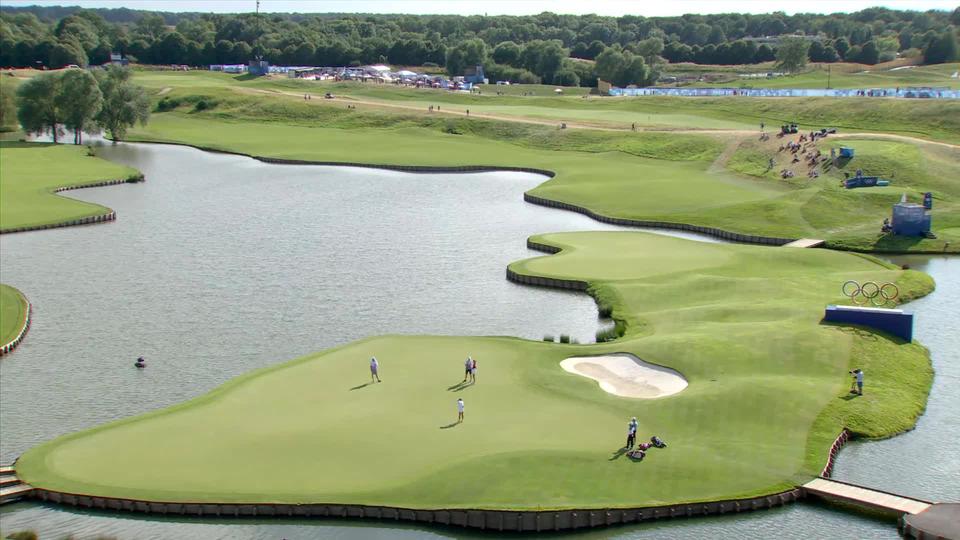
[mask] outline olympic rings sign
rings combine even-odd
[[[842,287],[842,293],[846,296],[850,298],[853,303],[859,306],[865,305],[871,303],[875,306],[880,307],[893,303],[898,298],[899,290],[895,284],[887,282],[881,285],[871,281],[864,282],[862,285],[855,280],[849,280],[844,283]]]

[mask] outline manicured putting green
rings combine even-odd
[[[57,223],[107,213],[109,209],[100,205],[80,201],[55,194],[53,190],[59,187],[95,183],[100,181],[125,179],[137,174],[136,170],[94,157],[88,156],[86,147],[81,146],[3,141],[0,145],[0,229],[4,229]]]
[[[28,304],[26,299],[21,292],[14,288],[7,285],[0,284],[0,346],[5,345],[14,340],[24,327],[28,311]]]
[[[548,234],[536,240],[565,248],[562,254],[514,263],[515,272],[589,280],[618,317],[630,322],[626,337],[619,342],[595,345],[565,345],[508,338],[389,336],[368,339],[245,375],[204,396],[175,407],[60,438],[30,450],[17,462],[18,475],[40,488],[107,496],[172,501],[361,503],[421,508],[546,508],[642,506],[776,492],[812,475],[822,466],[829,440],[844,424],[857,431],[861,417],[880,418],[883,436],[911,427],[922,409],[932,373],[923,347],[818,324],[825,304],[838,300],[840,284],[847,279],[896,281],[906,296],[926,293],[933,285],[924,274],[896,269],[867,257],[828,251],[707,244],[637,232]],[[676,395],[646,400],[619,397],[600,390],[595,381],[563,371],[559,363],[573,355],[595,356],[624,352],[680,372],[690,385]],[[890,391],[870,388],[862,400],[841,400],[853,358],[869,374],[889,369],[920,384],[905,390],[896,378],[887,381]],[[628,419],[637,415],[642,439],[656,434],[668,442],[669,448],[650,452],[642,463],[634,463],[622,453]],[[478,361],[477,384],[462,386],[463,359],[470,354]],[[368,360],[376,354],[383,383],[369,383]],[[456,398],[466,401],[466,422],[456,425]]]

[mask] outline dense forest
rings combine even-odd
[[[960,11],[899,11],[876,7],[849,14],[727,14],[666,17],[574,15],[494,16],[320,14],[214,14],[151,12],[127,9],[85,9],[58,6],[2,7],[0,14],[0,67],[87,65],[107,63],[111,51],[120,52],[142,63],[202,65],[246,62],[259,54],[275,65],[361,65],[381,62],[409,66],[444,66],[451,75],[461,74],[467,68],[482,62],[490,78],[572,85],[595,84],[596,76],[618,84],[647,84],[655,80],[665,63],[746,64],[777,60],[788,69],[799,69],[806,61],[874,64],[902,56],[918,57],[925,63],[940,63],[958,60],[957,29],[960,25]]]

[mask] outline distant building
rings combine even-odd
[[[110,52],[110,60],[109,64],[113,65],[122,66],[127,66],[129,63],[128,58],[124,57],[122,53]]]
[[[468,68],[465,72],[463,79],[465,83],[480,84],[486,84],[487,81],[484,76],[483,65],[477,65],[473,68]]]
[[[257,76],[261,76],[269,74],[270,70],[270,66],[268,61],[260,59],[250,60],[248,67],[248,73]]]
[[[773,36],[766,36],[754,37],[752,36],[741,38],[745,41],[753,42],[758,45],[765,44],[773,46],[778,46],[784,39],[791,38],[800,38],[809,42],[822,41],[823,37],[819,35],[783,34],[785,35]]]

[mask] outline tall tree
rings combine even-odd
[[[447,72],[452,76],[462,75],[467,68],[482,64],[487,60],[487,46],[481,39],[473,38],[462,42],[447,51],[446,66]]]
[[[58,105],[62,112],[62,122],[65,128],[74,132],[74,144],[82,144],[82,131],[88,131],[94,127],[94,119],[100,111],[103,101],[103,97],[96,79],[89,71],[75,69],[65,71],[62,75],[56,98]]]
[[[498,44],[495,48],[492,54],[493,60],[497,63],[516,67],[519,65],[519,61],[521,54],[521,47],[512,41],[506,41]]]
[[[809,46],[809,42],[804,39],[791,37],[782,40],[776,51],[777,64],[778,68],[790,73],[799,71],[806,66]]]
[[[15,91],[12,84],[5,84],[0,79],[0,131],[13,131],[16,127],[16,115],[17,113],[15,99],[14,100]]]
[[[129,69],[116,66],[110,66],[105,69],[98,71],[96,76],[99,88],[103,96],[103,105],[96,119],[97,124],[108,133],[109,137],[115,142],[122,140],[125,136],[128,128],[138,123],[145,125],[149,119],[150,109],[150,102],[143,88],[131,82]]]
[[[21,84],[17,91],[17,117],[22,128],[28,134],[41,134],[49,132],[52,136],[54,143],[58,142],[59,129],[63,119],[57,99],[59,93],[60,79],[60,73],[43,73]]]
[[[953,31],[949,29],[942,33],[928,45],[924,51],[924,64],[934,64],[945,63],[955,61],[959,58],[958,53],[957,39]]]
[[[873,65],[879,62],[879,50],[874,40],[870,40],[863,45],[860,52],[854,60],[862,64]]]

